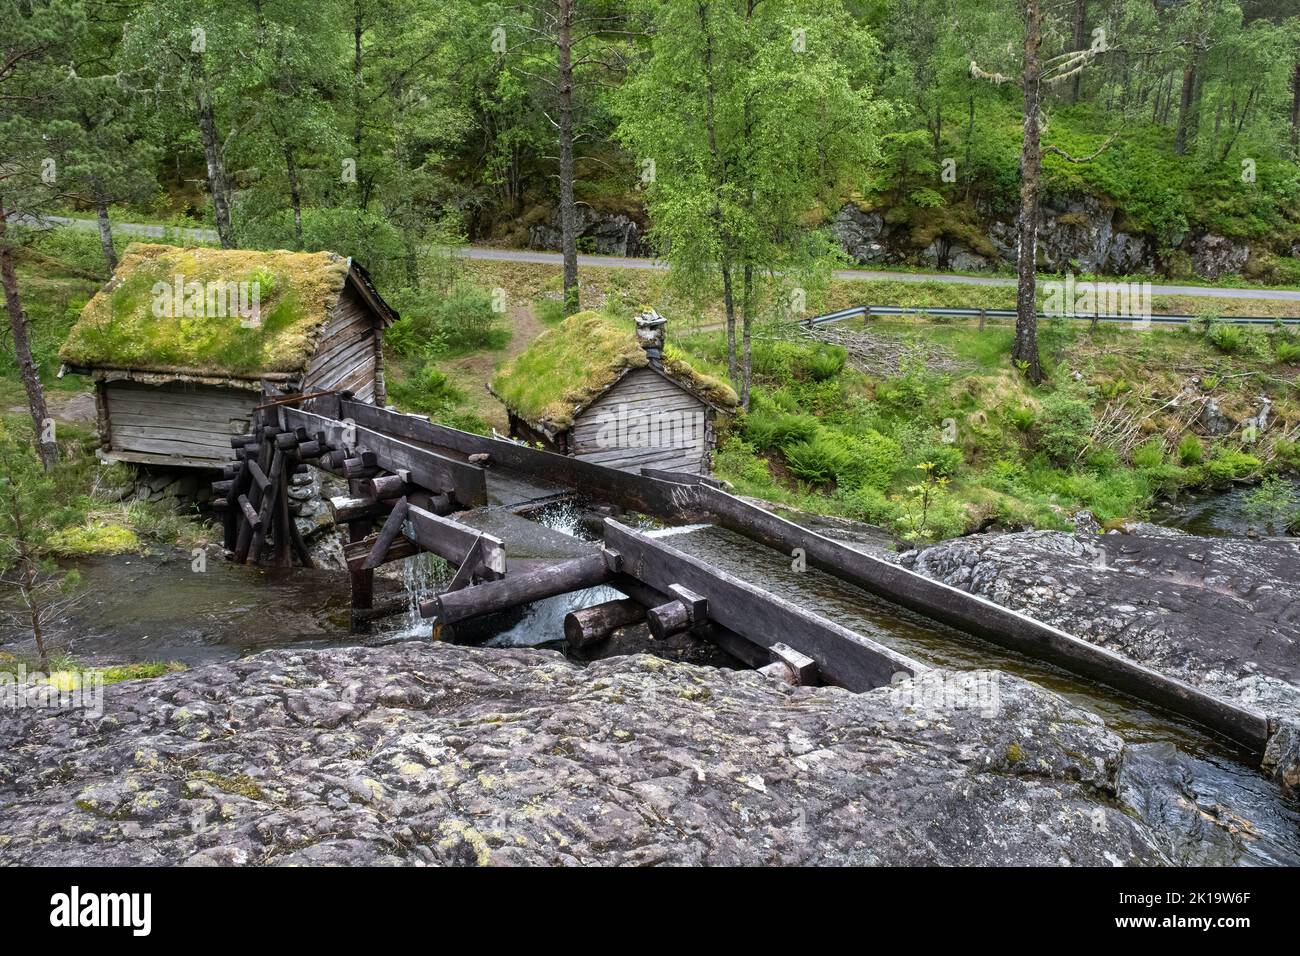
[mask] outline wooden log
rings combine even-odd
[[[275,519],[275,511],[279,494],[285,458],[285,453],[277,449],[274,454],[269,472],[266,477],[267,483],[258,510],[260,520],[259,527],[255,530],[249,553],[250,558],[256,562],[260,562],[262,549],[265,545],[267,536]]]
[[[326,446],[317,441],[313,440],[301,444],[297,446],[297,456],[304,459],[310,459],[317,458],[326,451]]]
[[[362,482],[362,494],[378,499],[391,499],[410,494],[415,489],[410,486],[399,475],[379,475]]]
[[[688,629],[691,624],[686,606],[675,600],[651,609],[647,613],[647,617],[651,634],[657,639],[663,640],[669,636]]]
[[[410,606],[407,598],[403,596],[382,602],[369,609],[357,609],[352,612],[353,619],[361,623],[367,624],[376,620],[401,614],[407,612]]]
[[[230,480],[221,480],[212,482],[211,486],[214,494],[225,496],[234,487],[234,479]]]
[[[373,570],[353,569],[350,564],[349,570],[351,589],[351,605],[353,613],[351,620],[351,631],[356,632],[364,632],[369,630],[369,622],[356,616],[356,611],[372,610],[374,597],[373,592]],[[351,521],[348,526],[350,541],[355,544],[365,539],[371,524],[367,519]]]
[[[1197,722],[1262,755],[1268,740],[1268,720],[1263,714],[1210,694],[1019,612],[842,544],[721,491],[701,488],[702,504],[714,514],[720,525],[789,555],[795,547],[804,550],[808,564],[916,613],[1039,660],[1045,660],[1081,677],[1099,682]],[[819,658],[826,682],[835,682]],[[817,655],[795,645],[816,659]]]
[[[246,495],[240,495],[237,501],[249,526],[256,531],[260,525],[260,518],[258,513],[253,507]]]
[[[299,559],[300,564],[305,568],[310,569],[316,567],[309,548],[298,529],[295,521],[291,520],[289,524],[289,533],[292,546]]]
[[[331,442],[347,442],[376,456],[377,464],[387,471],[395,473],[402,469],[410,471],[410,482],[432,491],[450,492],[459,504],[467,508],[481,507],[488,503],[484,469],[457,458],[439,453],[431,448],[418,446],[394,436],[401,433],[386,427],[381,431],[368,426],[358,418],[355,426],[292,409],[283,412],[288,423],[324,431]],[[372,406],[348,401],[348,407],[374,411]]]
[[[269,484],[269,479],[260,465],[255,461],[249,463],[249,471],[253,482],[259,490],[264,494]]]
[[[554,596],[608,583],[615,574],[606,565],[602,555],[598,553],[522,573],[512,574],[501,579],[437,596],[420,604],[420,614],[426,618],[434,618],[439,625],[453,625],[460,621]]]
[[[350,571],[361,571],[373,548],[378,536],[377,534],[371,534],[355,542],[346,543],[343,547],[344,556]],[[403,536],[397,538],[389,547],[379,563],[386,564],[420,553],[419,547]]]
[[[372,547],[371,551],[362,566],[363,570],[372,569],[381,563],[389,548],[400,533],[408,511],[408,500],[404,497],[399,499],[388,516]]]
[[[411,503],[408,507],[407,519],[411,527],[409,533],[420,547],[433,553],[458,566],[462,565],[477,541],[481,538],[482,558],[483,567],[496,574],[504,574],[506,570],[506,558],[505,545],[498,539],[452,519],[434,514]]]
[[[571,612],[565,617],[563,626],[566,640],[571,647],[580,649],[606,639],[618,628],[638,623],[646,619],[646,608],[637,601],[629,598],[607,602]]]
[[[359,519],[368,519],[386,515],[390,509],[390,504],[367,497],[354,497],[337,496],[327,499],[326,504],[336,524],[346,524]]]
[[[342,472],[345,478],[354,479],[369,478],[379,473],[381,469],[372,465],[366,465],[363,458],[347,458],[343,463]]]

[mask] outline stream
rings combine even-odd
[[[1285,523],[1269,527],[1268,522],[1252,514],[1249,507],[1251,495],[1259,485],[1237,485],[1226,491],[1213,491],[1184,494],[1174,501],[1162,503],[1152,510],[1150,521],[1155,524],[1202,536],[1243,536],[1253,531],[1262,534],[1285,534]],[[1296,502],[1295,510],[1300,511],[1300,477],[1287,478]]]
[[[1170,858],[1185,864],[1300,865],[1300,804],[1284,797],[1277,785],[1260,774],[1253,759],[1232,744],[1118,692],[929,621],[815,569],[794,573],[787,557],[725,530],[707,526],[645,529],[682,550],[929,665],[958,670],[999,669],[1037,683],[1098,714],[1130,746],[1120,784],[1124,809],[1139,814],[1160,833]],[[429,636],[429,628],[416,611],[417,598],[448,582],[447,565],[426,555],[406,560],[397,579],[376,578],[377,599],[406,591],[408,614],[384,621],[371,635],[350,635],[348,576],[335,572],[238,566],[211,559],[202,573],[194,571],[187,556],[90,557],[77,563],[88,595],[50,635],[52,646],[84,663],[174,661],[193,666],[277,647],[322,648],[347,642],[382,643]],[[544,600],[487,623],[474,640],[494,647],[561,645],[563,616],[571,610],[622,596],[606,587]],[[571,544],[596,538],[570,504],[533,515],[546,530],[563,532]],[[28,650],[15,633],[0,629],[0,647],[7,651]]]

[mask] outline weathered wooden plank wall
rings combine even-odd
[[[614,468],[636,470],[643,466],[695,473],[702,472],[707,466],[709,406],[656,372],[642,368],[629,373],[575,419],[570,438],[569,451],[584,460]]]
[[[320,333],[315,351],[307,369],[303,386],[305,391],[351,390],[360,402],[375,400],[378,369],[377,357],[378,343],[372,315],[349,286],[345,286],[336,305]]]
[[[195,462],[210,461],[214,467],[228,462],[230,455],[230,436],[247,431],[251,424],[251,409],[258,400],[255,393],[243,390],[191,385],[179,382],[163,386],[146,385],[128,381],[107,382],[101,391],[106,404],[110,439],[108,451],[168,456]]]

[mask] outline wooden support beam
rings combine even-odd
[[[413,504],[408,505],[406,534],[422,548],[433,553],[458,566],[464,563],[478,539],[482,538],[483,557],[482,562],[484,567],[499,575],[506,573],[506,556],[505,545],[498,539],[452,519],[435,514]]]
[[[371,555],[378,540],[379,534],[369,534],[355,542],[346,543],[343,547],[344,556],[350,571],[374,570],[363,567]],[[376,566],[403,559],[420,553],[420,548],[406,537],[399,535],[387,548]]]
[[[371,551],[361,566],[363,570],[373,569],[381,563],[393,543],[400,533],[408,511],[407,499],[403,497],[397,501],[376,538]]]
[[[858,692],[889,684],[896,673],[913,675],[925,669],[922,665],[884,646],[728,574],[614,520],[605,519],[606,545],[620,554],[622,571],[668,594],[676,583],[707,599],[708,618],[762,646],[770,647],[779,641],[816,660],[824,680]]]
[[[346,445],[373,454],[375,465],[393,474],[403,470],[410,472],[409,481],[433,492],[448,492],[466,509],[487,505],[486,479],[482,468],[395,437],[401,433],[394,430],[379,431],[360,422],[354,425],[290,408],[285,408],[280,411],[288,425],[295,427],[302,426],[310,432],[323,431],[331,444]],[[346,402],[349,408],[372,408],[360,403]]]
[[[373,570],[365,570],[354,568],[349,564],[352,615],[350,628],[354,632],[364,632],[369,630],[368,620],[357,616],[356,612],[373,609]],[[370,521],[363,519],[350,522],[348,526],[351,544],[356,544],[364,540],[370,527]]]
[[[237,500],[240,508],[249,526],[256,531],[260,524],[260,518],[258,513],[253,507],[246,495],[240,495]]]
[[[511,574],[499,580],[439,595],[420,604],[420,614],[426,618],[434,618],[439,625],[453,625],[460,621],[525,604],[553,596],[608,583],[613,576],[600,552],[522,573]]]
[[[344,524],[364,518],[373,518],[382,516],[387,514],[391,506],[387,503],[372,498],[335,496],[327,499],[327,506],[335,523]]]

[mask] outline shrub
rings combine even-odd
[[[463,393],[453,385],[447,375],[430,363],[426,364],[407,380],[394,380],[388,384],[391,400],[405,410],[420,412],[436,416],[445,415],[464,399]]]
[[[837,485],[849,489],[868,487],[884,491],[891,484],[894,476],[904,464],[901,446],[892,439],[873,430],[857,436],[849,436],[841,433],[829,432],[845,449],[847,456],[836,472]]]
[[[1165,451],[1163,441],[1159,438],[1152,438],[1133,451],[1133,465],[1140,469],[1156,469],[1164,464]]]
[[[1215,347],[1226,354],[1231,354],[1240,350],[1245,340],[1243,329],[1239,326],[1217,322],[1213,322],[1207,332],[1207,338]]]
[[[839,375],[845,366],[847,358],[847,351],[841,347],[830,345],[821,345],[807,356],[803,364],[808,378],[817,382],[825,381]]]
[[[783,451],[788,467],[798,477],[815,485],[826,484],[836,479],[840,472],[848,469],[852,455],[840,438],[830,431],[819,431],[809,439],[792,442],[784,447]]]
[[[427,357],[504,347],[510,334],[502,327],[499,314],[494,310],[491,296],[487,291],[467,282],[456,282],[445,296],[431,297],[426,293],[403,288],[393,299],[403,317],[386,332],[385,343],[402,355]]]
[[[816,418],[810,415],[755,409],[746,414],[743,432],[746,440],[759,450],[783,447],[793,442],[809,440],[816,434],[819,426]]]
[[[1014,427],[1021,432],[1027,433],[1033,428],[1037,421],[1037,417],[1033,409],[1026,406],[1021,406],[1007,411],[1007,418]]]
[[[1274,453],[1278,460],[1293,469],[1300,469],[1300,441],[1290,441],[1283,439],[1279,439],[1274,446]]]
[[[1271,531],[1282,531],[1300,516],[1300,493],[1290,481],[1279,476],[1272,475],[1263,479],[1259,486],[1246,496],[1245,511],[1250,518],[1263,524]]]
[[[1088,444],[1093,423],[1092,409],[1088,403],[1068,392],[1057,392],[1050,395],[1043,401],[1036,447],[1057,465],[1066,465],[1074,461]]]
[[[1182,465],[1189,466],[1200,464],[1204,457],[1204,447],[1201,441],[1196,435],[1188,434],[1181,439],[1178,446],[1178,458]]]
[[[1220,448],[1214,457],[1205,464],[1205,472],[1210,479],[1216,482],[1224,482],[1247,477],[1257,471],[1262,465],[1261,460],[1251,455],[1232,449]]]
[[[727,438],[718,448],[714,457],[714,472],[736,484],[740,491],[756,492],[772,487],[772,481],[767,461],[757,455],[755,446],[734,435]]]
[[[1283,364],[1300,364],[1300,342],[1291,341],[1280,337],[1275,341],[1274,352],[1276,361]]]

